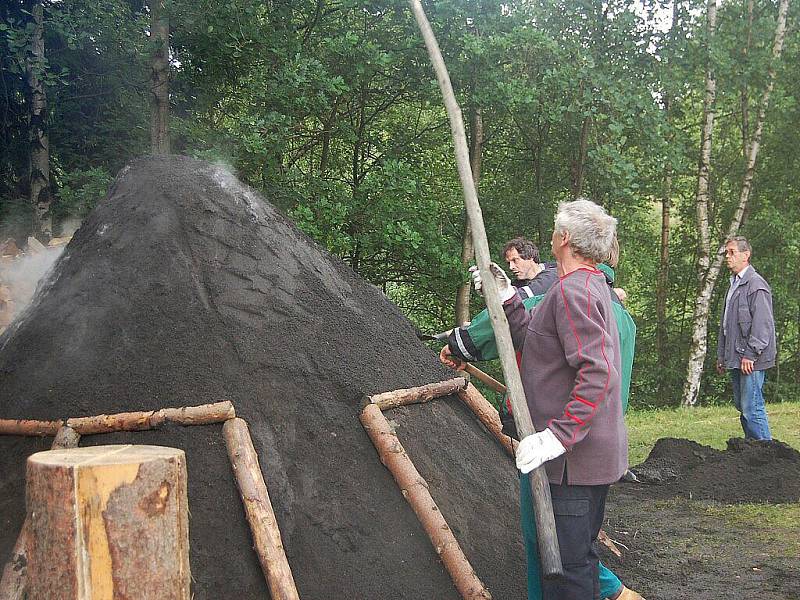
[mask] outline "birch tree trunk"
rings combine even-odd
[[[29,201],[33,209],[33,236],[46,243],[52,238],[52,220],[50,212],[51,198],[49,156],[49,137],[47,129],[47,100],[44,80],[45,64],[44,26],[43,4],[41,0],[36,0],[30,4],[30,10],[33,21],[29,55],[26,60],[26,76],[29,98]]]
[[[150,4],[151,20],[151,42],[155,45],[151,66],[151,153],[156,154],[170,154],[170,149],[168,119],[169,115],[169,20],[165,13],[165,0],[152,0]]]
[[[476,107],[473,111],[471,117],[470,163],[473,181],[476,189],[480,186],[482,151],[484,134],[482,117],[480,107]],[[455,309],[456,321],[456,326],[462,325],[470,320],[469,308],[471,288],[471,281],[467,280],[458,287]],[[474,259],[474,247],[470,222],[467,214],[465,212],[464,236],[461,257],[462,264],[466,270]]]
[[[699,172],[697,201],[698,227],[701,237],[700,259],[698,265],[699,292],[696,298],[693,318],[692,337],[686,382],[682,401],[682,405],[691,406],[696,405],[707,347],[707,326],[711,297],[725,257],[719,249],[711,262],[710,251],[710,236],[708,218],[708,164],[710,160],[711,140],[710,129],[708,133],[708,152],[706,156],[706,127],[709,121],[706,117],[703,132],[703,148]],[[747,160],[738,204],[726,233],[726,237],[736,234],[741,226],[750,196],[766,113],[774,85],[777,67],[783,48],[789,0],[781,0],[779,10],[772,51],[772,57],[767,75],[767,84],[761,96],[755,127],[751,139],[744,144],[747,149]],[[709,0],[709,33],[712,28],[712,4],[715,23],[716,15],[715,0]],[[706,102],[709,98],[709,72],[713,74],[710,68],[707,73]],[[705,194],[701,196],[702,185],[705,181]],[[704,179],[704,157],[706,170]],[[710,122],[713,128],[713,115]]]
[[[696,195],[696,223],[699,237],[697,271],[698,289],[693,310],[692,333],[687,370],[687,375],[683,393],[682,405],[694,405],[697,400],[704,359],[707,351],[707,324],[711,292],[707,286],[710,262],[710,236],[708,214],[710,166],[715,113],[716,81],[712,61],[712,50],[716,28],[717,0],[707,0],[707,65],[705,81],[705,91],[701,137],[701,150],[698,168],[698,183]]]

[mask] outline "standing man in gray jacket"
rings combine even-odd
[[[766,370],[776,364],[776,338],[770,285],[757,273],[750,263],[752,248],[745,237],[735,235],[726,241],[725,252],[727,264],[732,274],[719,330],[717,358],[717,370],[721,375],[726,369],[730,374],[734,397],[734,404],[740,413],[740,419],[746,439],[771,440],[771,435],[762,390]]]

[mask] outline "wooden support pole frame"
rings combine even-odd
[[[467,385],[467,381],[462,377],[457,377],[449,380],[412,388],[402,389],[376,394],[370,398],[371,402],[376,405],[382,410],[387,410],[414,403],[424,403],[436,398],[453,395],[464,389]]]
[[[29,520],[26,516],[16,543],[13,549],[11,557],[5,567],[0,580],[0,600],[22,600],[26,599],[28,586],[27,577],[27,553],[29,541]],[[75,448],[79,446],[80,435],[67,426],[62,426],[57,432],[51,447],[53,450],[58,449]]]
[[[115,432],[120,431],[133,431],[154,429],[166,422],[170,422],[183,425],[198,425],[222,422],[235,418],[235,411],[231,402],[225,401],[216,403],[197,406],[177,408],[168,408],[152,411],[121,413],[110,415],[101,415],[89,417],[71,418],[67,420],[67,424],[80,434],[85,435]]]
[[[448,73],[436,39],[419,0],[410,0],[412,10],[423,37],[442,92],[453,136],[457,166],[464,195],[465,205],[472,232],[477,263],[482,277],[485,298],[492,324],[517,429],[522,439],[535,432],[528,408],[507,320],[500,299],[496,283],[490,269],[491,258],[481,210],[472,175],[462,115],[454,94]],[[530,473],[531,492],[534,505],[542,571],[543,577],[554,578],[563,575],[563,571],[551,500],[549,484],[544,467],[541,466]]]
[[[470,384],[463,390],[458,392],[459,397],[465,405],[467,405],[486,428],[498,441],[510,456],[514,457],[514,452],[517,442],[510,437],[502,433],[502,424],[500,420],[498,412],[486,399],[474,385]]]
[[[9,435],[32,436],[54,436],[64,424],[62,421],[13,420],[8,419],[0,419],[0,434]]]
[[[128,431],[139,431],[157,428],[167,422],[188,426],[193,425],[202,425],[222,422],[235,418],[235,410],[230,400],[209,404],[176,408],[167,408],[151,411],[132,412],[72,418],[66,420],[66,425],[80,435],[88,435]],[[61,421],[45,421],[0,419],[0,434],[28,436],[54,436],[65,423]]]
[[[236,418],[226,422],[223,427],[223,434],[252,535],[256,552],[266,579],[272,600],[300,600],[283,546],[280,533],[263,476],[247,425],[243,419]]]
[[[388,468],[400,488],[403,495],[414,511],[451,577],[458,591],[465,600],[491,599],[491,595],[474,571],[429,492],[427,483],[416,469],[378,406],[370,403],[363,410],[360,416],[361,422],[376,448],[382,463]]]

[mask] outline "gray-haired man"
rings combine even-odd
[[[528,407],[537,433],[524,437],[518,447],[516,460],[519,470],[525,475],[544,463],[548,475],[564,576],[553,581],[545,580],[540,583],[544,600],[599,600],[598,559],[595,543],[603,519],[606,495],[610,484],[619,480],[627,468],[627,432],[622,418],[621,393],[621,356],[618,330],[612,307],[611,291],[597,265],[610,255],[616,232],[616,220],[595,203],[582,199],[559,205],[552,241],[552,251],[557,263],[559,280],[544,296],[534,310],[527,311],[507,275],[493,262],[490,270],[497,281],[515,348],[522,353],[520,369]],[[529,590],[541,579],[529,570]],[[476,289],[483,288],[479,271],[473,270]],[[528,479],[521,479],[523,493],[529,493]]]
[[[771,440],[771,435],[762,390],[766,369],[774,366],[776,359],[776,339],[770,287],[761,275],[757,273],[750,263],[752,249],[747,239],[741,236],[733,236],[726,241],[725,252],[727,264],[732,273],[719,329],[717,360],[717,369],[720,374],[728,370],[732,382],[735,406],[740,413],[740,419],[746,439]]]

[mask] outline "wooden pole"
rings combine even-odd
[[[4,569],[0,581],[0,600],[24,600],[27,595],[27,557],[29,538],[29,518],[26,516],[16,543],[12,551],[12,555]],[[63,425],[58,431],[50,449],[64,449],[77,447],[81,436],[70,428]]]
[[[363,410],[360,416],[361,422],[378,452],[381,461],[389,470],[400,488],[403,496],[411,506],[446,568],[462,598],[471,600],[490,599],[491,595],[474,571],[459,545],[455,537],[428,490],[428,484],[416,469],[378,406],[370,403]]]
[[[223,434],[229,455],[252,534],[256,552],[266,579],[272,600],[300,600],[283,546],[280,533],[260,466],[246,422],[239,418],[227,421],[223,426]]]
[[[512,438],[502,433],[502,424],[497,411],[473,385],[469,384],[464,390],[458,392],[459,398],[467,405],[486,428],[498,441],[510,456],[514,457],[514,451],[516,443]]]
[[[185,456],[183,450],[154,446],[113,445],[40,452],[29,457],[27,464],[27,508],[30,535],[28,542],[28,598],[58,598],[63,600],[130,598],[141,600],[190,600],[190,586],[187,489]]]
[[[80,434],[85,435],[107,433],[121,431],[131,431],[146,430],[156,428],[167,422],[185,425],[198,425],[222,422],[235,417],[235,411],[231,402],[225,401],[216,403],[197,406],[177,408],[168,408],[152,411],[134,412],[74,418],[67,419],[67,424]]]
[[[522,438],[535,432],[528,408],[508,325],[494,278],[489,269],[491,258],[481,210],[471,173],[468,150],[461,112],[452,89],[448,73],[436,40],[419,0],[410,0],[412,10],[421,31],[442,92],[450,123],[455,147],[455,154],[467,211],[473,234],[477,263],[482,277],[486,303],[492,323],[517,430]],[[541,466],[530,473],[532,497],[534,505],[542,571],[544,577],[553,578],[563,574],[548,481],[544,467]]]
[[[151,411],[132,412],[72,418],[66,420],[66,425],[80,435],[102,434],[123,431],[137,431],[157,428],[166,422],[170,422],[186,426],[217,423],[235,418],[235,410],[230,400],[216,403],[196,406],[176,408],[168,408]],[[65,423],[61,421],[16,420],[0,419],[0,434],[28,436],[54,436]]]
[[[453,379],[412,388],[403,389],[377,394],[370,397],[371,402],[376,405],[382,410],[387,410],[410,404],[427,402],[433,399],[445,396],[453,395],[464,389],[468,382],[462,377],[458,377]]]
[[[60,421],[15,420],[9,419],[0,419],[0,434],[9,435],[34,436],[54,436],[64,423]]]

